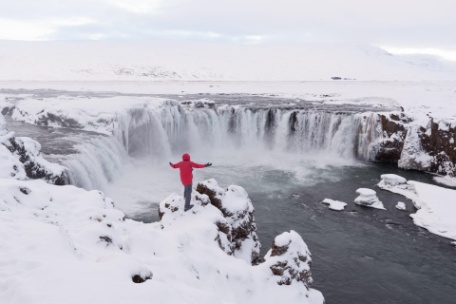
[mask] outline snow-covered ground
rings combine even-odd
[[[453,190],[429,184],[413,181],[407,181],[402,177],[390,174],[386,175],[382,175],[382,179],[378,186],[383,189],[402,195],[412,200],[418,211],[411,215],[415,224],[426,229],[432,233],[451,239],[456,240],[456,190]]]
[[[123,213],[114,208],[111,200],[98,191],[88,191],[72,186],[55,186],[40,180],[30,181],[19,181],[12,179],[0,179],[0,248],[2,255],[0,266],[0,303],[16,304],[87,303],[150,303],[151,299],[158,303],[274,303],[281,302],[323,304],[322,294],[307,287],[311,279],[309,269],[310,253],[299,235],[292,231],[277,237],[275,246],[280,249],[268,253],[265,262],[255,266],[251,266],[248,253],[253,247],[253,240],[240,241],[239,247],[247,252],[229,255],[220,247],[230,241],[221,229],[229,231],[236,228],[236,221],[232,222],[226,219],[220,210],[207,202],[207,196],[194,194],[193,211],[186,213],[182,212],[183,198],[174,194],[161,204],[166,211],[161,222],[146,224],[126,219]],[[239,210],[229,209],[236,214],[252,204],[241,187],[233,186],[219,198],[232,206],[238,206]],[[174,200],[176,209],[168,209],[170,200]],[[280,266],[285,262],[289,266],[281,271]],[[295,278],[298,272],[307,276]]]
[[[450,62],[428,56],[405,56],[393,55],[379,48],[367,45],[341,44],[271,45],[235,45],[200,43],[160,41],[138,42],[104,42],[100,41],[72,42],[22,42],[0,41],[0,80],[39,81],[74,81],[95,80],[100,81],[177,80],[280,81],[330,80],[335,77],[345,80],[378,81],[456,80],[456,65]]]

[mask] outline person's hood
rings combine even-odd
[[[182,157],[183,161],[190,161],[190,155],[187,153],[183,154]]]

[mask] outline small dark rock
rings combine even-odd
[[[109,244],[112,244],[113,241],[112,241],[111,237],[107,236],[100,236],[100,238],[99,236],[100,240],[104,241]]]
[[[152,279],[153,274],[151,273],[153,272],[149,272],[147,275],[137,274],[133,275],[132,277],[132,281],[135,283],[143,283],[148,280]]]
[[[24,194],[27,195],[32,192],[31,191],[29,188],[24,187],[20,187],[20,191]]]

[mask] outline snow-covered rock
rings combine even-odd
[[[405,184],[407,181],[406,179],[398,175],[392,174],[382,174],[381,177],[383,183],[388,186],[393,186]]]
[[[452,177],[456,176],[456,123],[454,115],[448,108],[444,114],[441,113],[444,108],[440,109],[430,116],[428,106],[421,109],[416,109],[412,112],[398,112],[379,114],[380,122],[378,126],[379,130],[376,134],[375,138],[372,142],[372,148],[375,152],[372,159],[377,161],[386,162],[397,163],[399,168],[433,172]]]
[[[334,200],[327,198],[326,198],[321,202],[328,205],[329,205],[329,209],[337,211],[343,211],[345,207],[347,204],[341,201]]]
[[[406,206],[404,202],[398,202],[396,206],[395,207],[396,209],[401,210],[406,210]]]
[[[415,190],[413,185],[408,183],[405,178],[402,177],[394,174],[385,174],[381,175],[381,180],[378,184],[378,187],[384,190],[386,190],[403,195],[411,199],[415,199],[415,196],[411,197],[412,194],[415,195]]]
[[[242,187],[232,185],[225,189],[221,188],[213,178],[198,184],[195,191],[192,192],[192,199],[191,203],[195,206],[191,212],[198,214],[203,206],[206,213],[211,209],[211,219],[219,232],[215,238],[221,249],[228,254],[241,258],[250,263],[256,264],[260,261],[259,252],[261,246],[256,233],[256,225],[254,219],[254,208],[246,192]],[[172,224],[177,218],[183,214],[184,201],[182,197],[174,194],[161,202],[159,212],[160,217],[163,223],[168,223]]]
[[[291,230],[290,232],[285,232],[275,238],[272,247],[266,255],[264,264],[269,266],[275,276],[277,276],[277,283],[280,285],[290,285],[294,282],[298,282],[301,283],[307,287],[309,287],[313,280],[312,279],[310,270],[311,260],[310,253],[307,246],[299,235],[295,231]]]
[[[354,201],[356,204],[368,207],[385,210],[383,204],[378,198],[375,191],[371,189],[365,188],[360,188],[355,191],[358,195],[358,196]]]
[[[27,137],[15,137],[15,132],[9,132],[6,127],[6,123],[2,114],[0,114],[0,178],[13,178],[22,180],[27,178],[38,179],[44,179],[51,183],[61,185],[65,184],[65,168],[60,165],[52,163],[44,159],[41,154],[41,145],[36,141]]]

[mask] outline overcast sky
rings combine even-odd
[[[456,59],[456,0],[383,0],[379,1],[353,0],[278,0],[274,1],[262,0],[0,0],[0,39],[9,40],[116,40],[172,39],[213,42],[238,43],[330,43],[334,42],[367,43],[388,48],[397,52],[425,51]]]

